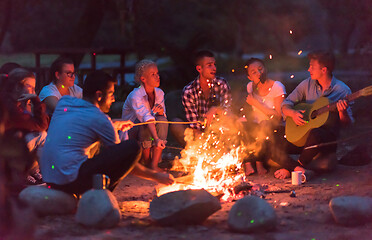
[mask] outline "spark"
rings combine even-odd
[[[301,49],[298,53],[298,55],[301,55],[302,54],[302,50]]]
[[[277,130],[274,130],[274,132],[277,132]]]
[[[249,67],[246,65],[243,67],[246,69]]]

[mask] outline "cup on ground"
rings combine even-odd
[[[306,182],[306,178],[305,174],[304,174],[300,171],[293,171],[291,174],[292,181],[292,185],[301,185],[301,184]]]

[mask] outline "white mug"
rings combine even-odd
[[[306,182],[306,178],[305,174],[304,174],[300,171],[294,171],[291,173],[292,181],[292,185],[301,185],[301,184]]]

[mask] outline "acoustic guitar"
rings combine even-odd
[[[329,99],[325,97],[321,97],[312,104],[300,103],[294,106],[294,110],[305,110],[303,119],[308,122],[300,126],[295,123],[291,117],[287,117],[286,122],[285,133],[288,141],[299,147],[301,147],[305,145],[308,135],[311,129],[318,128],[324,125],[329,123],[331,121],[330,112],[337,110],[337,102],[330,103]],[[360,97],[372,95],[372,85],[371,85],[347,96],[345,98],[346,101],[352,101]]]

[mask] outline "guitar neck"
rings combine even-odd
[[[333,102],[323,107],[318,109],[317,111],[317,115],[319,115],[328,111],[335,111],[337,108],[337,102]],[[344,100],[348,101],[349,102],[354,100],[362,96],[359,91],[356,92],[351,94],[345,97]]]

